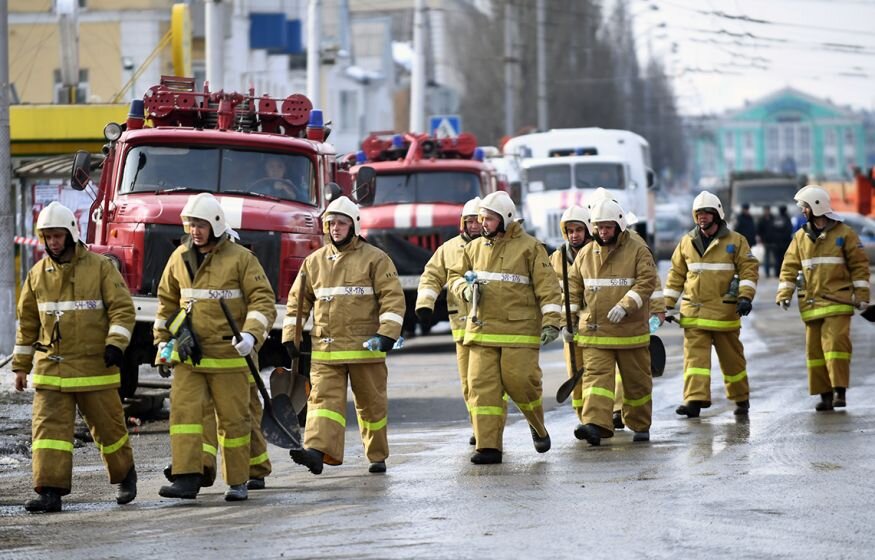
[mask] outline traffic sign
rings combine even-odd
[[[437,138],[457,138],[461,131],[461,117],[458,115],[435,115],[429,117],[429,133]]]

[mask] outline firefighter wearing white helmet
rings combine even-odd
[[[467,402],[475,432],[476,449],[470,460],[476,464],[501,463],[506,409],[505,394],[511,398],[527,419],[536,451],[542,454],[550,449],[551,443],[544,421],[542,401],[542,374],[538,363],[539,347],[558,338],[561,315],[561,295],[544,246],[525,232],[515,218],[514,205],[507,193],[500,191],[488,195],[481,201],[479,218],[483,229],[483,235],[469,243],[460,262],[450,267],[447,289],[456,297],[472,304],[465,326],[464,345],[469,348],[468,377],[469,385]],[[475,288],[479,293],[476,310],[472,302]]]
[[[579,424],[574,435],[596,447],[604,437],[612,437],[614,428],[612,415],[614,406],[617,368],[623,372],[622,383],[625,395],[623,416],[634,433],[633,441],[648,441],[652,409],[649,340],[650,297],[656,286],[656,267],[649,249],[639,236],[627,231],[625,212],[614,200],[603,200],[594,204],[590,217],[595,242],[585,246],[578,255],[569,274],[569,302],[580,309],[575,342],[582,347],[586,371],[583,380],[583,408]]]
[[[77,406],[85,417],[100,451],[112,484],[119,484],[116,502],[122,505],[135,499],[137,478],[118,390],[124,350],[129,344],[135,320],[135,312],[130,294],[119,272],[108,258],[91,252],[79,240],[78,224],[73,212],[56,201],[41,210],[36,223],[36,233],[45,246],[46,255],[32,267],[23,283],[17,309],[18,323],[12,361],[16,390],[21,391],[27,386],[27,377],[33,369],[32,383],[35,389],[32,411],[33,488],[40,496],[24,503],[29,512],[56,512],[62,510],[61,497],[70,493],[72,482],[74,420]]]
[[[296,357],[301,350],[294,345],[294,329],[297,316],[306,317],[313,313],[311,368],[311,385],[303,449],[290,451],[291,458],[317,475],[322,472],[324,463],[331,465],[343,464],[347,418],[347,387],[352,386],[361,437],[371,473],[385,473],[389,450],[387,434],[387,416],[388,412],[386,355],[400,336],[405,312],[405,299],[396,268],[387,254],[360,238],[360,221],[358,207],[344,196],[330,203],[323,216],[323,227],[326,234],[326,244],[306,258],[289,292],[282,340],[291,358]],[[299,298],[302,282],[304,297]]]
[[[650,297],[650,312],[652,317],[656,317],[660,326],[665,322],[664,296],[661,281],[657,275],[656,286]],[[624,397],[621,372],[617,369],[616,374],[616,385],[613,419],[614,429],[621,429],[625,427],[622,414]],[[598,202],[602,200],[612,200],[620,204],[606,188],[598,187],[587,199],[588,205],[590,209]],[[628,227],[638,223],[638,217],[631,212],[626,211],[624,216],[626,221],[628,230],[633,237],[640,237],[636,231]]]
[[[226,501],[247,500],[252,440],[251,432],[249,371],[245,358],[263,343],[275,318],[275,295],[260,263],[251,251],[233,242],[220,202],[211,193],[202,193],[191,198],[180,215],[187,235],[170,256],[157,289],[158,305],[153,332],[159,355],[166,344],[173,340],[171,400],[170,430],[173,483],[158,490],[161,497],[194,499],[205,482],[202,452],[205,441],[204,417],[210,413],[208,395],[215,407],[219,444],[223,458],[223,476],[229,487],[225,494]],[[224,300],[242,333],[241,340],[235,339],[219,301]]]
[[[551,254],[550,261],[558,280],[560,290],[563,290],[563,254],[566,260],[566,265],[569,270],[579,252],[591,240],[589,219],[590,215],[588,208],[574,205],[565,210],[561,216],[559,225],[562,236],[565,242]],[[579,368],[583,364],[582,349],[573,344],[573,338],[570,345],[566,345],[564,350],[567,369],[569,376],[573,376],[571,365],[570,347],[577,353],[576,362]],[[578,383],[572,391],[572,406],[579,417],[582,409],[582,402],[581,383]],[[563,329],[563,335],[567,341],[574,335],[567,335]],[[576,314],[578,309],[572,307],[572,313]]]
[[[808,222],[795,233],[784,257],[776,299],[776,303],[785,309],[789,307],[795,289],[799,287],[798,299],[801,317],[806,327],[806,351],[808,370],[809,391],[811,395],[819,394],[821,398],[815,410],[824,411],[846,406],[846,390],[849,386],[851,351],[850,324],[855,306],[864,311],[870,301],[869,262],[858,235],[832,211],[829,194],[818,185],[807,185],[794,196]]]
[[[740,340],[741,317],[750,313],[757,286],[759,263],[752,253],[747,240],[743,235],[728,228],[721,202],[717,196],[704,190],[695,197],[691,210],[697,226],[683,236],[673,253],[664,291],[666,309],[673,309],[683,293],[679,324],[684,330],[684,402],[676,410],[677,414],[690,418],[699,416],[701,409],[711,406],[711,347],[715,348],[721,367],[726,397],[735,403],[734,415],[748,414],[750,391],[743,346]]]
[[[415,310],[418,318],[426,329],[432,325],[434,307],[439,300],[439,295],[446,284],[450,268],[460,263],[467,244],[481,236],[481,226],[478,220],[481,198],[475,197],[464,204],[460,218],[460,234],[442,244],[426,264],[418,286]],[[466,403],[468,396],[468,359],[469,349],[463,343],[466,321],[469,310],[469,304],[448,291],[446,295],[446,303],[452,334],[456,347],[457,367],[461,382],[462,394]],[[473,445],[475,439],[473,435],[469,441]]]

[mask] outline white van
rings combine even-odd
[[[652,236],[655,224],[654,174],[651,168],[649,145],[645,139],[631,131],[595,128],[555,129],[546,132],[523,135],[512,138],[503,146],[503,153],[520,157],[523,174],[523,190],[522,205],[526,226],[539,239],[552,248],[563,242],[558,222],[564,210],[572,205],[586,206],[588,195],[598,187],[608,188],[625,210],[632,212],[640,219],[635,229],[647,240]]]

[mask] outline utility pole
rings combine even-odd
[[[8,24],[8,5],[6,0],[0,0],[0,246],[7,248],[0,257],[0,352],[10,354],[13,349],[15,333],[15,251],[10,249],[14,247],[13,189],[11,182],[9,98]]]
[[[536,7],[536,18],[537,22],[536,37],[537,92],[537,123],[538,129],[542,131],[547,130],[548,126],[547,76],[546,59],[545,29],[546,23],[546,0],[537,0]]]
[[[308,6],[307,25],[307,96],[316,108],[321,108],[321,0],[309,0]]]
[[[505,135],[513,135],[515,131],[515,66],[517,61],[515,56],[514,43],[514,8],[512,0],[506,0],[505,4],[504,41],[505,63]]]
[[[410,131],[419,133],[426,132],[425,117],[426,58],[425,53],[426,46],[425,27],[425,0],[415,0],[413,39],[414,55],[411,74],[410,111]]]
[[[211,91],[217,91],[225,88],[224,67],[224,6],[221,0],[206,0],[205,5],[206,49],[206,79],[209,83]]]

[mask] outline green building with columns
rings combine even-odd
[[[771,171],[794,175],[805,174],[813,180],[839,180],[852,178],[852,168],[873,165],[873,130],[866,115],[834,104],[827,100],[816,98],[791,88],[784,88],[759,100],[747,104],[742,108],[714,117],[698,117],[687,122],[687,139],[690,144],[693,182],[697,184],[703,180],[725,180],[732,171]]]

